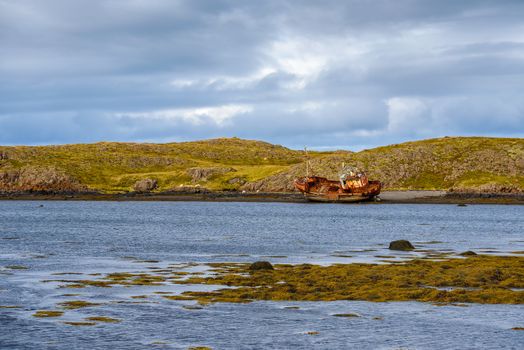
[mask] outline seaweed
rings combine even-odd
[[[63,311],[51,310],[38,310],[32,315],[35,317],[45,318],[48,317],[58,317],[62,316],[64,312]]]
[[[59,303],[57,304],[60,306],[65,309],[76,309],[88,307],[92,307],[102,305],[99,303],[95,303],[79,300],[77,301],[67,301]]]
[[[67,321],[69,322],[62,322],[67,325],[78,326],[92,326],[96,325],[96,322],[71,322]]]
[[[89,317],[85,318],[85,320],[90,321],[94,321],[106,323],[117,323],[121,322],[121,320],[103,316],[91,316],[93,317]]]

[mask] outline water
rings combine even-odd
[[[40,349],[145,348],[186,349],[191,346],[209,346],[215,349],[306,348],[347,349],[427,349],[460,348],[521,349],[524,343],[524,332],[510,329],[524,324],[524,306],[517,305],[436,306],[424,303],[314,302],[257,302],[249,304],[216,304],[200,309],[186,309],[188,302],[166,300],[152,292],[181,292],[185,290],[205,290],[214,287],[174,285],[158,286],[70,289],[58,288],[59,283],[43,283],[42,280],[61,278],[86,278],[86,274],[122,271],[147,271],[147,267],[194,262],[186,270],[202,269],[205,262],[269,260],[274,263],[307,263],[324,264],[409,259],[425,252],[391,252],[386,247],[392,239],[409,239],[420,250],[460,252],[470,250],[492,254],[505,254],[524,250],[524,207],[480,205],[461,207],[450,205],[331,205],[263,203],[141,202],[72,202],[0,201],[0,305],[20,306],[16,309],[0,309],[0,349]],[[32,316],[35,310],[56,308],[57,303],[66,300],[86,300],[104,304],[97,307],[66,311],[63,317],[38,319]],[[78,327],[67,325],[62,321],[83,321],[84,317],[101,315],[122,319],[121,323]],[[357,312],[361,317],[351,319],[332,317],[337,312]],[[75,272],[83,275],[57,276],[53,273]],[[152,295],[147,299],[130,299],[141,294]],[[298,310],[284,308],[290,305],[300,306]],[[63,296],[64,293],[79,293],[79,296]],[[17,265],[29,268],[25,270],[11,268]],[[383,259],[384,254],[395,258]]]

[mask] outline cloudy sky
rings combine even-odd
[[[0,144],[47,144],[107,141],[140,141],[169,142],[228,136],[262,140],[294,147],[359,149],[403,141],[450,135],[524,136],[524,1],[387,0],[249,1],[235,0],[0,0]]]

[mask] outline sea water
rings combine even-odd
[[[524,206],[500,205],[470,205],[462,208],[455,205],[363,204],[344,205],[289,203],[24,201],[0,201],[0,306],[15,306],[19,308],[0,308],[0,349],[83,349],[106,348],[139,349],[143,348],[184,349],[193,346],[207,346],[214,349],[310,349],[454,349],[520,349],[524,347],[524,332],[510,329],[524,326],[524,305],[482,305],[478,304],[437,306],[429,303],[409,302],[374,303],[359,301],[315,302],[255,302],[248,304],[219,303],[199,308],[187,309],[187,302],[167,300],[155,292],[181,293],[186,290],[211,290],[216,287],[178,285],[100,288],[64,289],[57,283],[42,282],[54,278],[85,278],[90,274],[120,272],[142,272],[176,263],[192,271],[205,271],[208,262],[250,262],[267,259],[273,263],[302,263],[323,264],[362,262],[385,263],[385,254],[393,261],[405,261],[424,254],[420,251],[459,253],[467,249],[486,254],[515,254],[524,250]],[[67,311],[60,318],[36,318],[31,315],[37,310],[57,309],[56,304],[68,300],[82,300],[99,303],[100,306]],[[121,319],[120,323],[89,326],[72,326],[63,323],[83,321],[85,317],[101,315]],[[396,252],[388,250],[389,242],[398,239],[409,239],[419,251]],[[361,317],[349,318],[332,317],[336,313],[357,313]],[[151,295],[143,301],[129,298],[141,294]]]

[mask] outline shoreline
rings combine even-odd
[[[195,192],[180,192],[143,193],[132,192],[119,194],[85,193],[0,193],[0,201],[15,200],[56,200],[61,201],[65,200],[76,201],[194,201],[217,202],[277,202],[322,204],[307,201],[302,194],[295,192],[248,192],[244,193],[232,191],[216,192],[209,191]],[[352,204],[505,204],[524,205],[524,194],[488,193],[464,193],[440,191],[413,190],[411,191],[384,191],[379,195],[380,201],[369,201]]]

